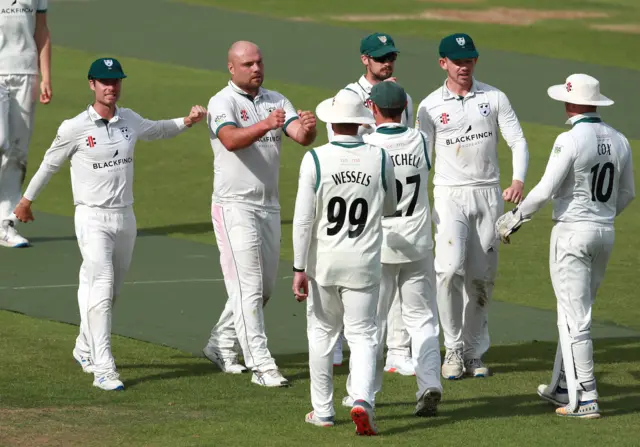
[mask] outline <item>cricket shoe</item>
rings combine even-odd
[[[116,371],[112,371],[104,375],[100,376],[96,375],[94,379],[93,386],[97,387],[103,390],[110,391],[120,390],[124,390],[124,386],[123,382],[119,380],[119,375]]]
[[[369,436],[377,435],[377,427],[375,421],[373,408],[368,403],[362,400],[355,401],[350,413],[352,420],[356,426],[356,435]]]
[[[458,350],[451,350],[447,349],[443,364],[441,368],[441,373],[444,378],[447,379],[453,380],[461,378],[464,374],[464,364],[462,356],[462,352]]]
[[[236,358],[227,357],[223,357],[220,352],[208,346],[203,349],[204,356],[217,366],[223,373],[236,374],[241,374],[247,371],[246,367],[237,362]]]
[[[481,359],[468,359],[464,361],[464,366],[465,374],[469,376],[478,377],[488,377],[490,374],[489,368],[485,366]]]
[[[568,390],[559,386],[554,390],[549,386],[544,384],[538,385],[537,393],[540,397],[548,401],[557,406],[561,407],[566,405],[569,403]]]
[[[4,220],[0,225],[0,246],[12,248],[18,248],[29,247],[30,245],[29,241],[25,238],[20,235],[15,228],[14,222],[10,220]]]
[[[333,353],[333,366],[341,366],[343,362],[343,348],[342,337],[340,336],[334,348]]]
[[[386,362],[384,369],[385,372],[393,373],[397,373],[404,376],[415,376],[415,369],[412,358],[410,357],[388,356]]]
[[[263,372],[254,371],[252,378],[252,383],[263,386],[268,387],[285,387],[289,386],[288,380],[282,376],[278,369],[271,369]]]
[[[571,411],[568,406],[564,406],[556,409],[557,416],[578,418],[593,419],[601,417],[598,402],[597,400],[590,400],[588,401],[583,401],[579,402],[578,407],[575,411]]]
[[[316,416],[314,411],[310,411],[312,412],[306,414],[305,418],[305,422],[318,426],[323,427],[330,427],[334,426],[334,417],[332,416],[326,417]]]
[[[440,401],[442,397],[442,393],[439,389],[435,388],[427,388],[418,401],[418,402],[414,411],[414,415],[421,417],[429,417],[436,416],[437,412],[437,408]]]
[[[73,353],[74,358],[80,365],[84,373],[94,373],[94,366],[92,361],[89,356],[84,356],[78,351],[74,348]]]

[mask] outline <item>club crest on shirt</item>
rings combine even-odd
[[[478,106],[480,113],[483,117],[487,117],[489,116],[491,112],[489,103],[479,103]]]
[[[129,131],[128,127],[121,127],[120,130],[124,138],[128,141],[132,140],[131,139],[131,135]]]

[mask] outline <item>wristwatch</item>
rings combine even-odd
[[[295,272],[305,272],[305,269],[297,269],[294,265],[293,270]]]

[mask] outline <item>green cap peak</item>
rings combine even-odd
[[[119,79],[126,78],[121,65],[117,59],[113,58],[101,58],[94,61],[91,65],[88,74],[88,79]]]
[[[384,81],[376,84],[371,88],[370,100],[380,108],[387,109],[404,109],[407,102],[407,96],[405,90],[400,85],[395,82],[389,81]]]
[[[390,53],[398,53],[399,51],[395,46],[394,41],[390,35],[383,33],[374,33],[364,37],[361,41],[360,50],[361,54],[373,57],[381,57]]]
[[[444,37],[441,41],[439,47],[439,53],[441,57],[445,57],[452,60],[472,58],[478,58],[478,53],[472,39],[469,35],[462,33],[457,33]]]

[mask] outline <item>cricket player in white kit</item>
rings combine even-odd
[[[227,86],[211,98],[208,107],[208,121],[211,143],[214,154],[214,186],[212,202],[212,217],[228,299],[219,321],[213,328],[207,346],[203,349],[204,355],[226,373],[241,373],[248,368],[253,371],[252,382],[261,386],[276,387],[288,386],[288,382],[279,371],[268,349],[264,323],[263,308],[274,290],[279,262],[281,231],[278,183],[282,139],[285,135],[303,146],[310,145],[316,138],[316,117],[309,111],[296,111],[290,101],[279,93],[263,88],[264,66],[260,49],[251,42],[240,41],[233,44],[228,53],[228,68],[232,76]],[[237,362],[236,343],[241,347],[246,368]]]
[[[600,93],[600,83],[594,78],[584,74],[573,74],[562,84],[550,87],[547,92],[552,99],[563,102],[572,129],[559,135],[555,142],[544,174],[541,180],[515,209],[498,218],[496,229],[504,243],[509,243],[511,234],[527,221],[551,199],[553,204],[553,226],[550,245],[550,274],[557,302],[559,338],[551,385],[538,386],[538,395],[560,407],[556,411],[557,415],[584,418],[599,418],[600,414],[594,369],[592,340],[590,335],[592,308],[600,284],[603,279],[614,241],[614,220],[629,204],[635,196],[632,156],[629,142],[624,135],[602,121],[597,111],[597,106],[610,106],[614,102]]]
[[[312,412],[306,414],[306,422],[320,426],[334,426],[332,351],[343,329],[351,350],[350,373],[353,377],[351,395],[354,399],[351,415],[359,435],[377,435],[373,406],[375,382],[377,341],[376,321],[381,272],[382,216],[395,214],[397,202],[392,161],[384,149],[364,143],[358,132],[359,124],[374,124],[374,118],[356,93],[342,89],[336,96],[320,103],[316,110],[319,119],[332,125],[334,141],[306,153],[301,164],[293,224],[294,270],[293,291],[299,301],[307,299],[307,333],[309,344]]]
[[[382,385],[384,340],[387,329],[387,320],[392,303],[395,298],[402,308],[401,316],[411,339],[412,366],[418,383],[417,404],[414,414],[421,416],[432,416],[436,414],[438,404],[441,398],[439,330],[430,210],[427,186],[431,164],[426,134],[416,129],[408,128],[400,123],[402,114],[407,102],[407,94],[400,85],[392,82],[375,84],[371,92],[371,107],[376,123],[376,132],[363,136],[366,143],[385,148],[392,161],[395,175],[398,206],[393,216],[383,218],[382,271],[378,312],[378,350],[376,374],[376,392],[380,392]],[[349,379],[348,386],[353,386]]]
[[[367,72],[356,82],[349,84],[344,88],[356,92],[367,108],[371,109],[371,88],[381,82],[397,82],[393,74],[396,60],[399,52],[392,37],[385,33],[373,33],[364,37],[360,44],[361,61]],[[411,359],[410,337],[404,326],[400,304],[398,299],[394,299],[389,313],[387,339],[388,350],[385,371],[398,373],[404,375],[414,375],[415,371]],[[403,111],[401,118],[401,124],[407,127],[413,126],[413,101],[407,93],[407,104]],[[334,366],[341,365],[343,357],[341,336],[334,352]],[[358,134],[363,136],[374,132],[375,124],[359,126]],[[327,124],[327,131],[329,142],[333,137],[332,124]]]
[[[33,129],[39,77],[40,101],[43,105],[51,101],[51,51],[50,34],[47,24],[48,0],[5,0],[0,7],[0,246],[16,248],[29,246],[29,241],[18,233],[15,227],[17,221],[11,213],[19,202],[26,171],[29,145]]]
[[[51,146],[46,153],[40,167],[30,182],[14,213],[18,220],[25,222],[33,220],[31,205],[51,178],[68,159],[71,164],[71,179],[75,212],[75,229],[79,247],[83,260],[79,276],[78,300],[80,315],[80,331],[72,354],[86,372],[95,374],[93,385],[104,390],[120,390],[125,388],[119,377],[111,350],[111,325],[113,304],[121,289],[131,261],[136,235],[136,221],[133,209],[134,148],[138,139],[149,140],[174,137],[206,116],[206,110],[200,106],[193,106],[188,117],[157,121],[146,120],[130,109],[117,107],[122,80],[126,77],[119,62],[112,58],[102,58],[92,62],[88,75],[90,88],[95,92],[95,102],[76,117],[63,121]]]
[[[499,243],[494,226],[497,219],[503,212],[504,200],[516,203],[521,199],[528,162],[528,149],[521,127],[506,95],[498,89],[475,80],[472,74],[479,55],[472,40],[467,34],[454,34],[441,39],[439,66],[448,73],[445,83],[422,101],[418,108],[416,127],[427,133],[429,145],[435,146],[434,205],[433,217],[435,225],[435,263],[439,317],[444,336],[446,351],[441,374],[448,379],[459,379],[465,374],[477,377],[485,377],[490,373],[481,358],[489,348],[488,311],[497,268]],[[511,186],[501,192],[497,150],[499,129],[513,153],[513,180]]]

